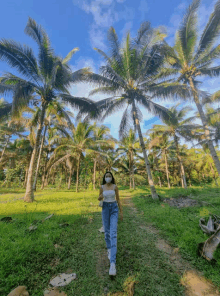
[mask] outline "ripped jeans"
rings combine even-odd
[[[117,233],[118,213],[118,206],[116,201],[114,202],[103,202],[102,213],[103,229],[104,227],[105,233],[105,238],[107,249],[111,249],[111,252],[110,263],[116,263],[117,243]]]

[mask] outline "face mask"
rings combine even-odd
[[[109,183],[112,181],[112,178],[110,177],[106,177],[105,180],[108,184]]]

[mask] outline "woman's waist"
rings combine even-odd
[[[103,203],[115,203],[116,201],[117,200],[111,201],[109,201],[103,200]]]

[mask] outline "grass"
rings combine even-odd
[[[201,217],[205,217],[207,222],[210,213],[220,216],[220,188],[212,188],[210,185],[205,187],[193,187],[186,190],[180,188],[166,189],[168,188],[156,189],[162,198],[177,197],[180,195],[191,195],[191,197],[201,201],[204,201],[212,205],[204,204],[201,206],[177,209],[159,201],[154,201],[150,198],[144,199],[139,196],[149,194],[149,190],[144,188],[136,190],[133,194],[133,201],[136,207],[143,213],[144,221],[147,223],[151,223],[156,227],[161,230],[160,235],[165,239],[174,247],[179,247],[181,256],[188,260],[192,265],[203,273],[205,277],[211,280],[220,288],[220,279],[219,275],[220,265],[220,247],[217,248],[214,254],[215,263],[210,262],[197,255],[197,246],[200,242],[204,242],[209,236],[203,233],[199,226],[199,220]]]
[[[200,270],[220,288],[219,274],[220,256],[219,248],[215,254],[216,264],[208,262],[196,254],[197,244],[209,238],[199,229],[198,224],[200,213],[205,213],[204,208],[219,216],[219,212],[210,206],[187,208],[179,210],[172,208],[165,204],[165,208],[161,206],[162,202],[141,198],[143,194],[149,194],[149,190],[145,188],[139,188],[135,190],[120,190],[121,199],[131,196],[140,214],[135,215],[127,205],[123,207],[124,221],[118,221],[118,249],[116,266],[118,275],[112,280],[108,274],[109,265],[105,265],[102,261],[103,253],[106,257],[106,247],[103,234],[97,230],[102,226],[101,217],[101,210],[98,206],[98,191],[90,191],[77,193],[68,191],[58,191],[54,189],[36,192],[36,202],[28,204],[19,199],[24,196],[24,191],[1,191],[0,200],[1,204],[0,211],[0,219],[5,216],[10,216],[15,220],[11,223],[0,223],[0,295],[6,295],[13,289],[19,285],[26,285],[31,296],[42,296],[43,292],[47,287],[52,276],[65,272],[71,268],[78,278],[62,289],[69,295],[104,295],[105,289],[109,294],[126,290],[127,281],[131,280],[136,281],[135,290],[135,295],[184,295],[184,289],[179,283],[180,277],[176,274],[172,265],[167,261],[163,252],[155,248],[155,237],[151,234],[147,234],[138,225],[152,223],[161,231],[161,235],[169,241],[172,246],[180,248],[180,253],[193,265]],[[201,188],[189,188],[187,192],[212,204],[217,208],[220,208],[219,189],[209,187]],[[165,188],[158,188],[158,193],[163,197],[177,197],[184,190],[177,188],[173,188],[169,190]],[[33,223],[38,226],[37,230],[30,232],[27,228]],[[41,223],[40,221],[52,213],[55,213],[52,218]],[[59,225],[66,222],[70,225],[64,228]],[[55,259],[59,261],[59,265],[52,265]],[[64,248],[54,248],[55,244],[60,245]]]

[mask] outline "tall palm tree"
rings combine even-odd
[[[44,122],[45,112],[50,102],[59,97],[63,102],[71,104],[72,107],[81,108],[84,110],[91,110],[93,104],[91,100],[84,98],[74,97],[69,94],[68,88],[72,82],[77,82],[82,80],[82,74],[86,71],[82,69],[72,73],[71,69],[68,65],[69,61],[78,48],[74,48],[64,59],[55,55],[47,35],[43,28],[36,23],[32,18],[29,18],[24,32],[37,42],[39,49],[38,60],[34,55],[33,51],[30,47],[22,45],[14,41],[2,39],[0,42],[0,60],[5,61],[19,72],[21,77],[14,75],[9,72],[0,77],[0,93],[4,94],[8,92],[13,94],[12,113],[16,114],[17,110],[32,103],[40,105],[41,111],[40,121],[37,132],[36,140],[31,159],[28,174],[28,179],[24,201],[29,202],[33,202],[34,198],[33,183],[33,178],[34,166]]]
[[[179,162],[182,181],[184,188],[187,188],[187,186],[184,167],[179,149],[179,141],[180,137],[183,137],[188,140],[191,140],[190,135],[192,128],[195,128],[196,125],[192,125],[191,123],[194,119],[194,117],[190,117],[186,119],[184,119],[189,111],[193,110],[192,109],[191,107],[185,107],[181,108],[178,112],[177,108],[180,104],[179,103],[169,109],[172,114],[172,118],[171,116],[170,119],[166,120],[167,119],[162,119],[164,125],[153,125],[152,131],[156,134],[159,135],[166,135],[173,138],[176,151],[177,158]]]
[[[220,32],[220,0],[216,2],[214,10],[210,16],[209,20],[202,33],[201,37],[198,36],[197,12],[201,1],[199,0],[194,0],[188,8],[181,24],[176,34],[175,46],[171,49],[167,44],[167,55],[168,53],[167,62],[168,66],[161,71],[161,76],[176,76],[175,81],[182,82],[190,86],[191,90],[191,95],[197,107],[203,126],[207,143],[211,154],[219,175],[220,177],[220,162],[213,144],[210,138],[210,132],[208,126],[207,117],[206,117],[202,107],[202,101],[207,95],[206,93],[199,90],[200,83],[196,78],[203,77],[215,77],[220,75],[220,65],[214,66],[212,65],[220,56],[220,45],[215,45]]]
[[[129,173],[130,189],[135,187],[134,176],[134,156],[137,156],[137,151],[139,147],[139,142],[136,137],[134,130],[130,129],[128,135],[123,137],[119,143],[119,148],[117,148],[117,152],[119,152],[119,156],[125,154],[127,154],[126,155],[128,159]]]
[[[108,33],[109,47],[111,51],[109,56],[99,49],[95,49],[106,59],[106,65],[101,67],[101,75],[92,73],[87,75],[87,81],[98,85],[99,87],[90,93],[92,95],[99,93],[109,94],[113,97],[109,97],[96,103],[103,121],[109,115],[121,109],[125,109],[121,121],[119,129],[119,135],[123,135],[130,127],[132,122],[135,128],[138,132],[140,143],[144,157],[146,169],[152,197],[158,199],[158,196],[154,184],[147,155],[140,125],[142,114],[138,106],[139,105],[145,108],[150,112],[162,118],[169,118],[169,112],[166,108],[159,105],[152,101],[155,98],[176,98],[181,97],[186,98],[188,94],[186,87],[178,83],[167,83],[156,78],[164,60],[163,43],[164,35],[162,31],[158,29],[152,29],[149,22],[143,22],[135,39],[131,38],[128,32],[125,41],[120,46],[117,35],[113,27],[110,28]],[[94,118],[97,114],[93,114]]]

